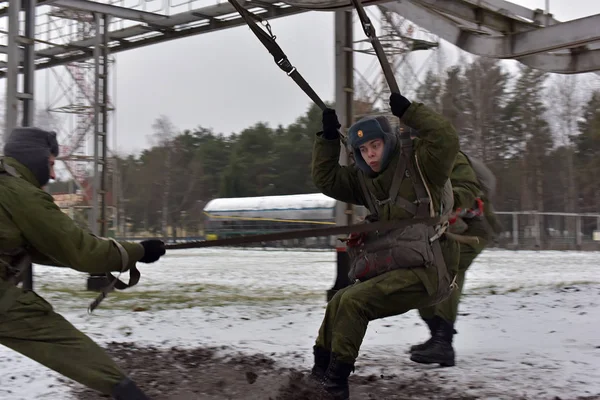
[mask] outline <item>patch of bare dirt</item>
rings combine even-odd
[[[152,347],[141,347],[131,343],[110,343],[106,349],[115,360],[146,393],[152,400],[223,400],[227,399],[262,400],[328,400],[321,397],[307,381],[310,365],[303,371],[278,366],[275,360],[270,357],[259,354],[248,355],[239,353],[225,356],[219,355],[219,351],[227,348],[206,348],[184,349],[174,347],[169,349],[159,349]],[[465,394],[460,385],[450,388],[441,384],[436,377],[424,373],[417,378],[410,378],[394,375],[373,375],[367,376],[352,374],[350,378],[351,400],[378,399],[385,400],[408,399],[420,399],[470,400],[483,398]],[[72,383],[72,389],[78,400],[98,400],[109,398]],[[591,400],[600,400],[598,396],[585,398]],[[548,400],[563,400],[557,397]]]

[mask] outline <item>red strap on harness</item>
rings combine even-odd
[[[475,199],[476,204],[474,208],[466,209],[457,208],[455,212],[449,219],[449,223],[450,225],[454,224],[459,217],[468,219],[480,216],[482,216],[484,212],[484,202],[479,197]]]
[[[363,244],[366,236],[367,235],[363,232],[359,233],[351,233],[347,239],[343,239],[342,241],[345,242],[348,247],[357,247]]]

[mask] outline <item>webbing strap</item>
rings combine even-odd
[[[358,175],[359,179],[360,186],[361,184],[361,189],[365,198],[367,203],[367,207],[371,213],[375,214],[376,216],[379,212],[378,209],[375,205],[373,200],[374,200],[373,196],[370,190],[368,190],[365,178],[363,173],[359,171]]]
[[[441,247],[441,244],[439,240],[436,240],[431,243],[431,247],[434,254],[434,258],[437,265],[437,271],[438,285],[437,290],[434,296],[434,300],[428,305],[431,306],[437,304],[447,299],[451,295],[452,291],[456,289],[455,277],[454,276],[448,288],[441,287],[444,283],[444,276],[446,275],[451,276],[450,272],[447,267],[443,254]]]
[[[129,255],[123,246],[118,242],[112,238],[108,238],[117,248],[121,257],[121,270],[116,278],[110,273],[105,274],[110,283],[107,285],[90,305],[87,312],[91,313],[98,307],[103,300],[113,288],[120,290],[126,289],[136,285],[140,281],[141,274],[134,264],[129,271],[130,274],[129,283],[127,284],[118,279],[122,273],[126,271],[129,263]]]
[[[7,276],[6,280],[16,286],[23,280],[25,273],[27,273],[32,266],[32,260],[30,255],[26,251],[22,250],[16,255],[17,259],[12,265],[3,262],[3,263],[7,269]]]
[[[415,170],[415,166],[412,162],[408,164],[408,169],[417,197],[417,210],[416,215],[420,217],[424,217],[429,216],[429,205],[431,201],[428,194],[419,172]],[[418,162],[416,159],[414,163]]]
[[[328,236],[377,231],[385,231],[420,224],[435,226],[447,221],[447,217],[429,217],[425,218],[413,218],[402,220],[390,220],[376,221],[371,223],[329,227],[325,228],[305,229],[254,235],[234,237],[222,239],[198,241],[193,242],[172,244],[165,245],[165,249],[169,250],[227,246],[235,246],[243,244],[255,243],[315,237]]]
[[[376,35],[374,27],[370,19],[367,15],[360,1],[361,0],[351,0],[356,9],[364,31],[371,43],[382,68],[386,80],[390,88],[391,92],[401,94],[395,78],[394,73],[387,58],[384,50],[379,40]]]
[[[323,110],[328,107],[325,104],[292,64],[290,62],[284,52],[275,41],[276,37],[271,32],[271,28],[268,22],[258,16],[253,14],[243,7],[235,0],[228,0],[237,11],[257,37],[272,55],[276,64],[289,76],[293,79],[300,88],[310,97],[313,102]],[[254,20],[257,20],[266,26],[268,33],[259,27]]]
[[[398,192],[406,174],[407,167],[410,161],[412,146],[405,146],[407,147],[401,145],[401,150],[399,159],[397,167],[393,177],[391,186],[389,192],[389,196],[388,200],[392,202],[396,201],[396,203],[402,203],[404,204],[398,204],[406,209],[406,203],[415,207],[415,211],[407,210],[413,214],[415,214],[416,206],[403,198],[397,198]],[[404,200],[404,202],[400,201]]]

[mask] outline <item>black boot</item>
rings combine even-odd
[[[322,385],[326,392],[330,395],[333,400],[349,400],[349,391],[348,378],[350,374],[354,369],[354,365],[340,361],[335,353],[332,353],[330,363],[323,380]]]
[[[453,336],[456,332],[453,327],[453,324],[442,319],[440,319],[440,323],[432,338],[431,344],[426,348],[412,352],[410,359],[415,362],[427,364],[440,364],[441,367],[455,366],[455,353],[452,344]]]
[[[331,355],[330,351],[318,346],[314,346],[313,348],[314,360],[314,364],[310,376],[313,380],[320,381],[325,377],[325,374],[330,363]]]
[[[410,354],[416,351],[420,351],[424,350],[429,347],[432,343],[434,334],[437,330],[440,323],[441,318],[437,316],[432,317],[434,318],[426,318],[428,319],[423,318],[429,328],[431,337],[426,341],[420,344],[414,345],[410,347]]]
[[[143,393],[132,380],[128,378],[125,378],[115,386],[112,392],[112,397],[116,400],[150,400],[150,398]]]

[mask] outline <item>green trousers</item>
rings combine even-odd
[[[357,358],[369,321],[401,314],[420,307],[432,300],[421,281],[412,271],[399,269],[378,276],[364,282],[356,283],[338,291],[328,303],[323,321],[316,341],[316,345],[337,354],[339,359],[352,365]]]
[[[0,280],[0,343],[26,356],[61,374],[90,388],[105,394],[110,394],[115,385],[125,378],[125,374],[121,370],[103,349],[61,316],[53,311],[52,306],[33,291],[23,290],[3,280]]]
[[[483,222],[477,222],[469,225],[468,229],[462,235],[475,236],[479,238],[479,244],[476,245],[460,244],[460,258],[458,266],[458,271],[456,277],[457,289],[452,291],[451,295],[444,301],[432,306],[419,309],[420,316],[424,319],[430,319],[437,316],[449,322],[454,323],[457,319],[459,304],[465,282],[466,272],[475,259],[483,250],[487,244],[488,233]]]

